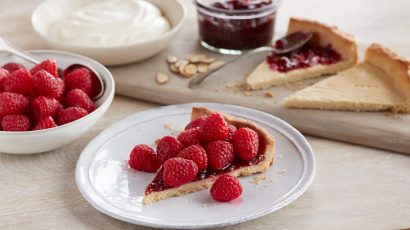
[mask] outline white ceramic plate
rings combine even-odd
[[[255,110],[232,105],[208,103],[187,104],[168,106],[137,113],[114,124],[99,135],[84,149],[77,163],[76,172],[76,182],[81,193],[96,209],[110,216],[127,222],[145,226],[165,228],[187,229],[216,227],[240,223],[257,218],[280,209],[298,198],[310,186],[315,174],[315,158],[310,146],[302,134],[285,122],[271,115]],[[173,133],[164,127],[164,123],[170,123],[176,128],[182,128],[189,122],[192,105],[202,105],[218,111],[251,120],[265,128],[276,140],[276,156],[275,163],[264,174],[268,178],[256,186],[253,182],[253,176],[239,178],[244,190],[241,197],[228,203],[220,203],[213,200],[207,190],[165,200],[146,206],[142,204],[142,195],[146,186],[153,178],[155,174],[139,172],[128,168],[127,161],[131,150],[136,144],[145,143],[154,146],[154,141],[162,136]]]

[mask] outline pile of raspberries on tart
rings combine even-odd
[[[236,177],[249,175],[265,171],[273,163],[274,153],[274,139],[264,130],[252,122],[216,112],[203,107],[193,107],[191,122],[185,128],[177,137],[165,136],[159,140],[156,151],[146,144],[138,144],[131,151],[129,162],[130,167],[137,170],[147,172],[158,172],[154,178],[145,189],[143,203],[147,204],[174,196],[178,196],[212,187],[210,191],[212,198],[218,201],[227,202],[240,196],[242,192],[242,187]]]
[[[96,109],[94,102],[90,98],[97,92],[96,81],[90,72],[87,68],[79,68],[63,71],[61,78],[58,71],[57,62],[52,59],[47,59],[30,69],[18,63],[7,63],[0,68],[0,131],[20,131],[41,130],[51,128],[69,123],[85,116]]]

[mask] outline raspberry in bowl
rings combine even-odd
[[[13,55],[0,57],[0,153],[21,154],[39,153],[59,148],[77,139],[86,133],[103,115],[111,104],[114,94],[114,83],[111,73],[99,63],[91,59],[79,55],[57,51],[31,51],[31,53],[43,60],[41,64],[35,66]],[[101,97],[94,101],[91,99],[93,95],[95,86],[94,82],[87,74],[87,70],[78,69],[67,72],[62,76],[58,72],[58,67],[63,69],[73,63],[79,63],[92,68],[97,71],[103,81],[106,88]]]
[[[238,55],[246,51],[268,45],[271,43],[273,36],[277,10],[281,2],[280,0],[194,0],[197,6],[199,31],[202,46],[211,50],[225,54]]]

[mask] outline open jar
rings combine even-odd
[[[273,36],[277,9],[280,6],[281,0],[195,0],[198,13],[199,33],[202,46],[208,49],[225,54],[237,55],[241,54],[245,51],[253,49],[271,44]]]

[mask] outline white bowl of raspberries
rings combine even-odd
[[[114,94],[114,81],[110,72],[101,64],[91,59],[78,55],[57,51],[32,51],[32,53],[44,61],[35,66],[13,55],[0,58],[0,153],[25,154],[45,152],[59,148],[71,142],[85,134],[103,115],[111,104]],[[99,85],[87,68],[79,68],[63,71],[64,77],[58,72],[58,68],[64,68],[75,63],[83,64],[96,70],[104,83],[105,89],[102,96],[95,101],[91,99],[97,93]]]

